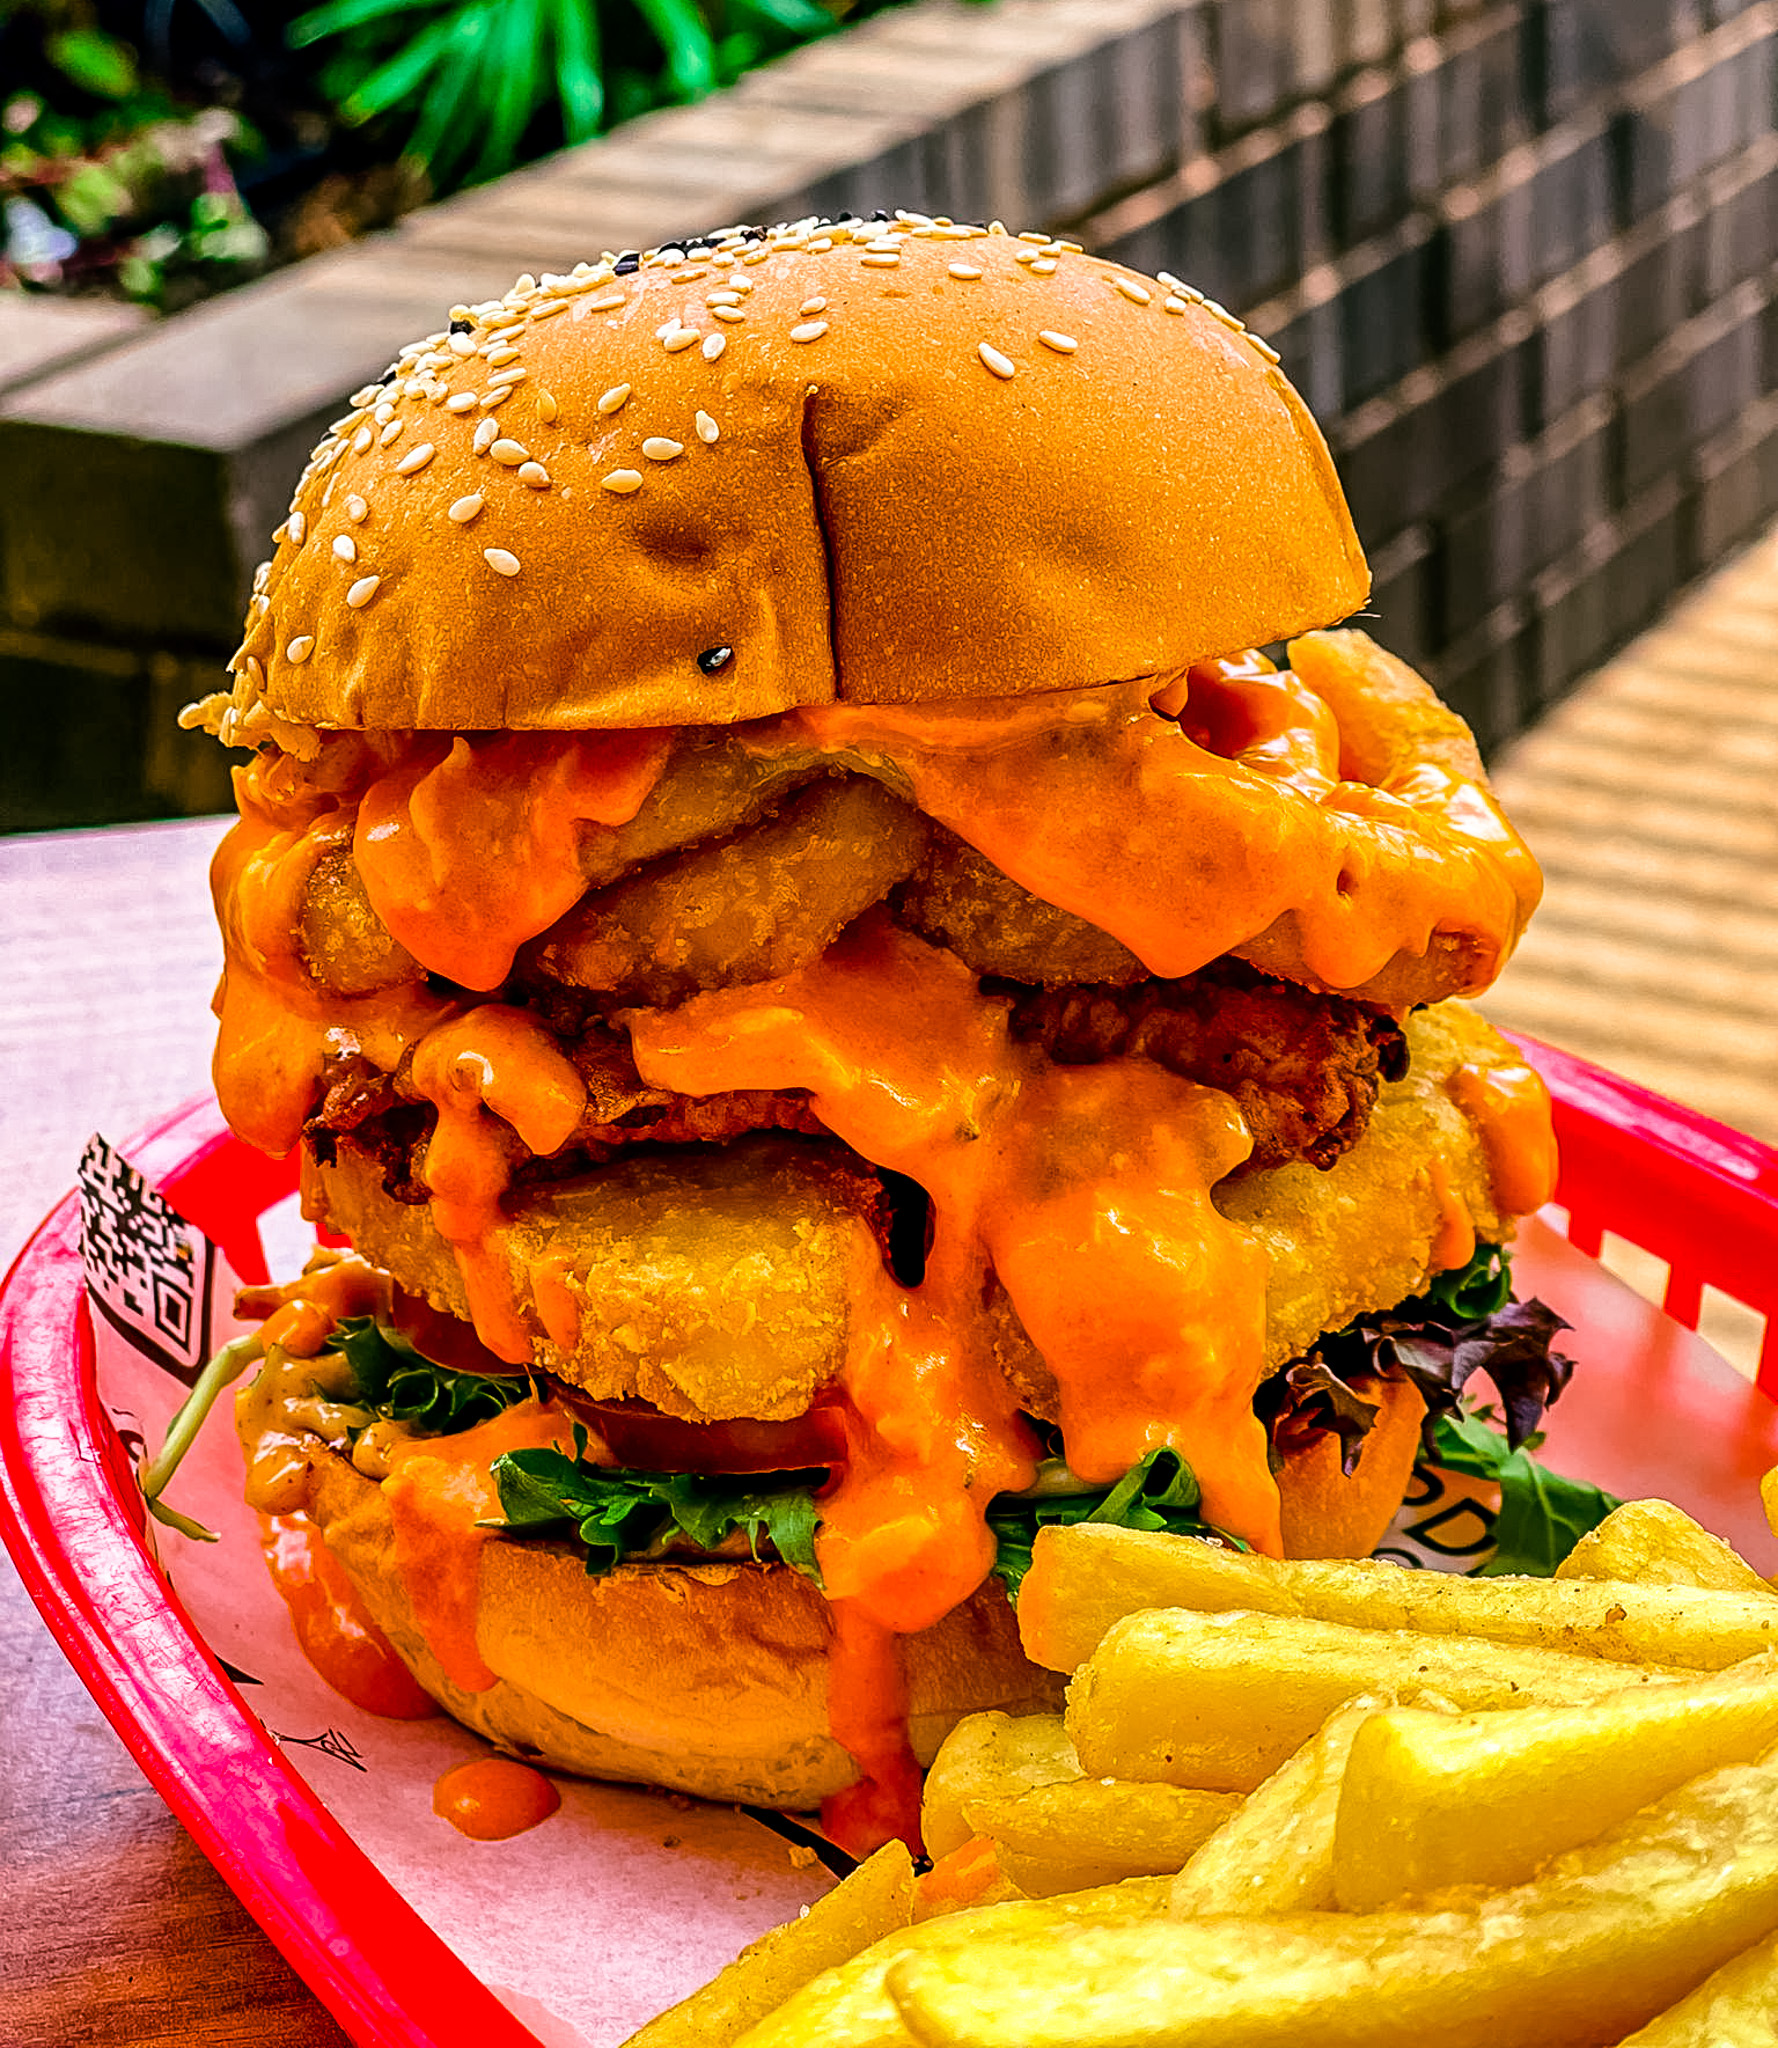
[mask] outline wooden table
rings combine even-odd
[[[340,2048],[344,2035],[251,1920],[130,1759],[38,1619],[9,1562],[0,1554],[0,2043],[53,2048]],[[212,1028],[207,1005],[220,959],[203,876],[222,821],[0,840],[0,1159],[0,1263],[9,1263],[32,1226],[71,1182],[83,1139],[96,1128],[116,1140],[205,1087]]]

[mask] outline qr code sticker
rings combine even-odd
[[[187,1385],[194,1383],[211,1353],[211,1294],[217,1251],[203,1233],[180,1216],[117,1150],[96,1134],[88,1142],[78,1171],[82,1202],[82,1249],[89,1294],[103,1314],[133,1346]]]

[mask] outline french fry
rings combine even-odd
[[[737,2041],[733,2048],[918,2048],[918,2040],[901,2022],[885,1988],[889,1971],[902,1956],[971,1948],[986,1935],[1042,1939],[1075,1938],[1082,1930],[1159,1917],[1166,1911],[1168,1879],[1138,1879],[1064,1898],[1003,1904],[932,1920],[888,1935],[865,1953],[814,1980]]]
[[[1363,1692],[1429,1687],[1463,1710],[1577,1704],[1629,1688],[1669,1682],[1682,1674],[1619,1664],[1544,1648],[1449,1636],[1350,1628],[1329,1622],[1238,1613],[1203,1614],[1177,1609],[1133,1615],[1117,1623],[1070,1683],[1065,1721],[1085,1774],[1225,1791],[1253,1791],[1340,1706]]]
[[[1072,1669],[1084,1662],[1113,1623],[1127,1613],[1154,1607],[1297,1616],[1364,1629],[1473,1637],[1582,1654],[1611,1661],[1719,1670],[1778,1645],[1778,1605],[1767,1590],[1757,1595],[1685,1586],[1507,1578],[1477,1579],[1368,1561],[1281,1561],[1233,1553],[1194,1539],[1091,1524],[1040,1530],[1020,1600],[1021,1632],[1028,1655],[1054,1669]]]
[[[974,1837],[935,1862],[930,1870],[915,1879],[912,1917],[915,1924],[947,1915],[1020,1898],[1026,1895],[1009,1879],[1000,1863],[997,1845],[986,1836]]]
[[[1168,1784],[1079,1778],[1006,1796],[968,1801],[964,1812],[974,1831],[995,1841],[1002,1869],[1027,1897],[1039,1898],[1080,1891],[1134,1877],[1174,1874],[1241,1806],[1239,1795],[1178,1788]]]
[[[646,2025],[625,2044],[625,2048],[728,2048],[760,2020],[817,1977],[860,1954],[892,1931],[909,1927],[915,1878],[906,1846],[896,1840],[877,1851],[799,1918],[757,1939],[708,1984]]]
[[[1757,1672],[1648,1688],[1583,1705],[1448,1717],[1404,1707],[1373,1714],[1354,1737],[1339,1799],[1333,1858],[1334,1891],[1341,1909],[1361,1913],[1460,1884],[1507,1886],[1526,1881],[1548,1858],[1592,1840],[1694,1777],[1725,1764],[1751,1762],[1778,1738],[1778,1666],[1762,1658]]]
[[[1498,1895],[1452,1894],[1444,1910],[1081,1926],[1064,1940],[1040,1923],[992,1930],[978,1923],[975,1941],[896,1957],[884,1979],[900,2020],[925,2048],[1295,2048],[1315,2040],[1365,2048],[1497,2048],[1510,2041],[1545,2048],[1599,2048],[1674,2004],[1705,1976],[1778,1927],[1778,1777],[1765,1770],[1734,1766],[1696,1781],[1598,1843],[1562,1858],[1535,1881]]]
[[[969,1715],[945,1738],[928,1773],[922,1803],[922,1835],[927,1854],[937,1861],[963,1845],[976,1831],[965,1818],[964,1807],[971,1801],[1013,1797],[1024,1791],[1081,1777],[1080,1766],[1060,1715],[1013,1716],[998,1710]]]
[[[1176,1916],[1224,1914],[1270,1914],[1331,1909],[1335,1900],[1333,1859],[1335,1824],[1346,1759],[1359,1728],[1382,1706],[1393,1704],[1392,1695],[1365,1696],[1334,1712],[1314,1735],[1255,1790],[1187,1862],[1172,1885],[1169,1910]]]
[[[1622,2043],[1620,2048],[1778,2048],[1778,1936],[1773,1936],[1721,1967],[1678,2004],[1654,2019]]]
[[[1580,1540],[1556,1572],[1555,1577],[1701,1588],[1774,1597],[1773,1588],[1722,1539],[1713,1535],[1670,1502],[1654,1499],[1625,1502]]]

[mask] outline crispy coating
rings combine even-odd
[[[876,1179],[838,1144],[766,1135],[626,1157],[572,1182],[517,1191],[490,1239],[490,1255],[512,1271],[522,1312],[546,1314],[557,1335],[538,1348],[539,1363],[599,1399],[638,1398],[689,1420],[789,1419],[802,1414],[843,1363],[852,1302],[859,1296],[861,1265],[880,1265]],[[376,1163],[348,1140],[329,1167],[305,1153],[305,1188],[311,1211],[342,1229],[368,1258],[387,1267],[439,1309],[466,1318],[468,1305],[455,1259],[424,1207],[396,1208],[382,1200]],[[574,1329],[564,1329],[559,1300],[538,1302],[538,1274],[554,1280],[572,1304]]]
[[[298,948],[307,970],[318,981],[344,996],[364,995],[421,979],[424,973],[412,953],[389,933],[371,904],[348,846],[336,846],[320,856],[310,874],[298,908]]]
[[[1386,1014],[1262,975],[1231,959],[1180,980],[1146,979],[1130,989],[1102,986],[1018,992],[1010,1021],[1015,1038],[1039,1044],[1059,1064],[1092,1064],[1127,1054],[1146,1057],[1193,1081],[1233,1095],[1254,1139],[1246,1171],[1275,1167],[1297,1158],[1325,1170],[1363,1136],[1382,1078],[1399,1079],[1407,1070],[1407,1049],[1399,1026]]]
[[[731,839],[704,844],[584,898],[526,954],[523,973],[626,1000],[662,1005],[703,989],[769,980],[817,956],[851,920],[880,899],[919,859],[926,828],[917,811],[871,779],[829,776],[786,802],[777,815]]]
[[[933,826],[926,859],[895,895],[898,918],[924,937],[946,946],[978,973],[1045,988],[1070,983],[1130,983],[1147,972],[1128,948],[1090,923],[1026,891],[953,833]]]

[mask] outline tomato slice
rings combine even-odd
[[[394,1327],[408,1338],[423,1358],[447,1369],[491,1377],[527,1375],[529,1367],[502,1360],[480,1342],[472,1326],[455,1316],[433,1308],[427,1301],[396,1286],[393,1291],[390,1319]]]
[[[667,1415],[645,1402],[598,1400],[553,1377],[549,1384],[558,1399],[600,1435],[619,1465],[640,1471],[733,1474],[830,1467],[845,1460],[847,1434],[838,1402],[819,1402],[803,1416],[783,1423],[743,1419],[700,1424]]]

